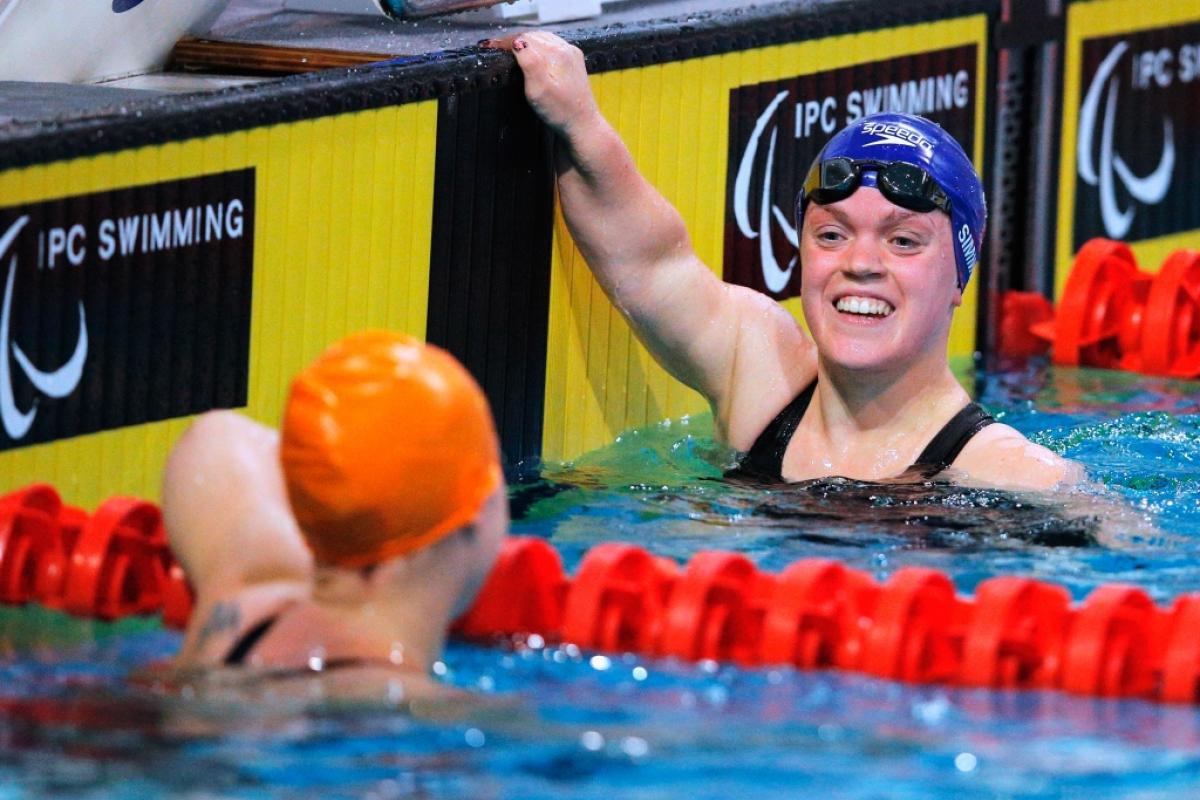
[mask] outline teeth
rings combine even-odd
[[[892,306],[885,301],[871,298],[848,296],[838,300],[836,304],[837,310],[848,313],[865,315],[886,316],[893,311]]]

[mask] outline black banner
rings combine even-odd
[[[0,320],[0,450],[247,403],[255,190],[253,168],[0,209],[0,266],[4,283]]]
[[[965,46],[904,57],[733,89],[730,100],[730,142],[725,231],[724,279],[782,299],[799,295],[800,273],[796,266],[797,232],[794,228],[794,201],[805,171],[831,135],[862,116],[882,111],[902,111],[926,116],[944,126],[969,153],[973,152],[975,132],[977,46]]]
[[[1134,241],[1200,228],[1200,209],[1195,188],[1200,177],[1200,23],[1083,41],[1076,139],[1074,249],[1095,236]]]

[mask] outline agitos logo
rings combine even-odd
[[[882,111],[904,111],[930,117],[954,134],[969,152],[973,146],[976,46],[966,46],[734,89],[730,96],[730,142],[723,279],[784,299],[799,295],[798,233],[794,224],[794,200],[805,171],[828,139],[840,128],[866,115]],[[905,135],[904,130],[874,130],[882,142]],[[928,142],[901,139],[904,145],[928,146]]]
[[[237,171],[0,209],[0,265],[5,281],[0,313],[0,450],[246,403],[253,245],[254,170]]]
[[[1107,236],[1120,240],[1128,234],[1135,212],[1135,207],[1120,208],[1116,194],[1116,180],[1120,182],[1131,197],[1144,204],[1153,205],[1162,201],[1170,188],[1175,159],[1173,123],[1169,115],[1162,118],[1163,136],[1161,156],[1155,169],[1144,177],[1136,176],[1114,146],[1114,121],[1118,113],[1119,81],[1113,73],[1121,58],[1129,48],[1127,42],[1119,42],[1107,55],[1094,76],[1081,107],[1077,148],[1077,166],[1080,177],[1089,185],[1098,187],[1101,215]],[[1104,92],[1102,123],[1099,113]],[[1098,137],[1098,153],[1094,144]]]
[[[9,263],[0,315],[0,376],[0,421],[7,436],[17,441],[27,434],[36,417],[37,401],[26,411],[19,410],[14,399],[12,374],[9,355],[15,358],[26,379],[42,394],[51,398],[62,398],[71,394],[79,384],[88,351],[86,314],[83,303],[79,302],[79,333],[74,352],[64,365],[53,371],[45,372],[34,366],[17,342],[11,340],[10,324],[13,292],[17,261],[15,254]],[[0,239],[0,263],[4,259],[17,236],[29,220],[29,216],[21,216]]]
[[[758,255],[761,279],[769,293],[781,294],[787,286],[797,262],[797,256],[792,252],[786,268],[780,268],[774,238],[775,225],[794,251],[798,244],[796,230],[789,220],[789,214],[773,202],[772,191],[776,184],[775,161],[779,130],[775,119],[776,111],[789,95],[789,90],[777,94],[757,119],[749,141],[740,161],[734,184],[733,210],[739,233],[747,239],[758,242]],[[762,188],[756,195],[758,210],[757,219],[751,219],[750,187],[757,161],[761,140],[769,124],[770,130],[766,161],[759,179]]]

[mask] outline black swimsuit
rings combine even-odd
[[[309,675],[345,668],[379,667],[394,670],[400,669],[407,671],[407,668],[385,659],[358,657],[341,657],[322,660],[319,668],[307,666],[274,668],[264,676],[275,679]],[[274,615],[269,616],[245,632],[232,646],[222,662],[223,666],[242,666],[253,649],[279,620],[284,612],[282,611]]]
[[[281,615],[277,614],[266,618],[244,633],[234,644],[224,659],[223,664],[227,666],[235,666],[244,664],[246,658],[254,647],[278,620]]]
[[[815,379],[769,423],[737,467],[727,477],[745,478],[762,482],[786,482],[782,475],[783,458],[789,444],[814,395],[816,384]],[[950,466],[973,436],[996,420],[973,401],[959,411],[933,438],[906,472],[932,477]]]

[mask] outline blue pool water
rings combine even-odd
[[[129,673],[173,652],[179,637],[146,620],[99,625],[31,608],[0,611],[0,799],[57,797],[332,798],[709,798],[778,797],[913,798],[1171,798],[1200,796],[1200,709],[1032,692],[998,692],[903,685],[857,675],[686,664],[528,644],[509,651],[453,643],[436,671],[489,701],[454,722],[419,722],[387,709],[299,708],[276,702],[198,701],[128,681]],[[978,387],[985,406],[1039,442],[1082,463],[1114,497],[1085,495],[1065,502],[951,488],[902,492],[836,482],[766,494],[717,481],[730,455],[713,445],[706,420],[679,421],[626,435],[614,445],[573,464],[548,466],[541,481],[514,489],[514,532],[550,538],[572,570],[589,546],[611,539],[631,541],[683,561],[699,549],[739,550],[773,571],[801,557],[833,557],[884,578],[902,565],[931,565],[949,573],[962,593],[989,576],[1016,573],[1061,583],[1079,599],[1101,582],[1122,581],[1144,587],[1161,603],[1200,584],[1200,385],[1095,371],[1034,368],[988,376]]]

